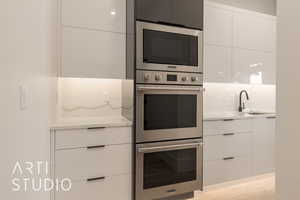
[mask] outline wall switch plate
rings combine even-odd
[[[19,104],[20,110],[26,110],[27,108],[27,89],[24,85],[20,85],[19,88]]]

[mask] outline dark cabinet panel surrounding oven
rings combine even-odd
[[[144,63],[167,64],[181,65],[192,66],[198,67],[198,38],[199,37],[195,36],[173,33],[159,31],[149,30],[145,29],[143,33],[144,42],[143,47],[143,59]]]
[[[150,153],[144,153],[144,175],[143,177],[144,181],[144,189],[154,188],[157,187],[192,181],[195,181],[197,178],[197,148],[192,148],[190,149],[183,149],[179,150],[165,151]]]
[[[197,95],[185,95],[179,94],[181,95],[171,94],[145,94],[144,99],[144,130],[150,130],[167,129],[180,128],[197,127]]]
[[[136,0],[136,16],[137,20],[141,20],[158,23],[159,22],[169,24],[173,24],[181,26],[203,30],[203,0]]]

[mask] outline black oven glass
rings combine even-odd
[[[165,94],[144,94],[144,130],[150,130],[167,129],[180,128],[197,127],[197,95],[169,94],[171,95]]]
[[[143,62],[146,63],[163,64],[176,65],[193,66],[198,67],[198,37],[194,36],[187,35],[174,33],[164,32],[159,31],[147,30],[145,29],[143,33],[144,40],[143,43]]]
[[[167,151],[158,152],[150,153],[145,153],[144,156],[144,175],[143,173],[144,189],[153,188],[163,186],[179,183],[187,182],[191,181],[195,181],[197,176],[197,148],[192,148],[190,149],[186,149]]]

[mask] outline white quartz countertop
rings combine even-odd
[[[54,130],[74,129],[94,128],[101,127],[107,127],[105,128],[114,127],[127,127],[132,126],[132,122],[121,116],[117,116],[115,117],[88,118],[75,118],[60,120],[52,124],[51,129]]]
[[[211,121],[224,120],[229,119],[227,120],[234,119],[248,119],[261,118],[272,117],[276,117],[276,113],[272,112],[264,111],[258,111],[263,114],[260,114],[256,115],[245,113],[241,113],[235,112],[231,113],[231,112],[226,113],[222,112],[218,113],[212,113],[204,114],[204,121]]]

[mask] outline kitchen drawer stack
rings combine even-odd
[[[251,136],[252,132],[251,120],[224,120],[220,121],[205,121],[204,126],[204,186],[221,183],[229,181],[243,178],[251,176]]]
[[[126,200],[131,200],[132,196],[132,190],[131,186],[132,176],[132,135],[130,127],[116,127],[114,128],[96,128],[60,130],[52,131],[52,177],[55,179],[71,178],[72,182],[72,187],[69,192],[57,191],[52,194],[52,200],[96,200],[103,199]]]

